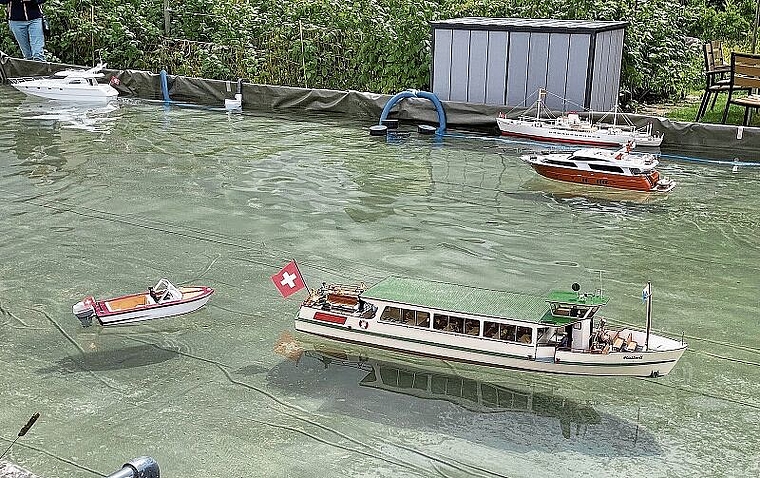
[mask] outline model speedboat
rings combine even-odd
[[[575,183],[646,192],[668,192],[676,186],[675,181],[662,177],[656,169],[659,162],[652,153],[631,153],[632,148],[636,145],[630,144],[617,151],[593,148],[580,149],[573,152],[546,152],[523,155],[521,159],[531,165],[536,172],[547,178]]]
[[[596,314],[609,300],[600,293],[579,293],[580,287],[574,283],[571,291],[554,291],[544,298],[513,292],[490,290],[447,283],[390,277],[369,288],[364,286],[326,285],[312,292],[303,303],[295,320],[295,330],[341,341],[366,345],[402,352],[498,367],[567,374],[659,377],[668,374],[687,348],[686,343],[650,333],[651,307],[647,306],[647,329],[643,332],[632,328],[608,329],[605,320]],[[651,305],[651,293],[647,293],[647,302]]]
[[[14,88],[28,95],[61,101],[66,101],[86,103],[106,103],[116,100],[119,91],[107,84],[100,84],[97,80],[105,75],[100,71],[106,66],[102,63],[88,70],[66,70],[60,71],[49,77],[12,78],[8,80]]]
[[[97,300],[91,296],[84,299],[73,306],[73,312],[85,327],[92,325],[94,316],[102,326],[129,324],[154,319],[179,315],[195,311],[207,303],[214,289],[204,286],[176,287],[166,279],[162,279],[153,287],[149,287],[148,291],[104,300]]]
[[[508,118],[501,114],[497,119],[497,123],[502,135],[529,139],[533,140],[606,147],[615,147],[624,145],[632,141],[636,142],[639,146],[654,147],[659,147],[663,140],[663,134],[653,134],[651,123],[644,128],[637,128],[616,108],[602,117],[599,122],[595,123],[588,119],[582,119],[578,113],[567,113],[555,118],[542,118],[542,105],[545,112],[549,113],[542,100],[547,93],[543,90],[539,90],[539,99],[526,112],[535,109],[536,113],[535,117],[522,116],[515,119]],[[612,124],[607,124],[600,122],[612,115]],[[618,122],[620,116],[622,123]]]

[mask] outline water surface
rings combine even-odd
[[[26,99],[6,86],[0,96],[0,374],[0,446],[5,447],[35,410],[42,415],[36,426],[14,446],[9,458],[42,476],[88,477],[111,473],[133,456],[153,455],[165,476],[378,477],[419,476],[613,476],[714,476],[759,474],[760,336],[756,330],[760,283],[760,169],[664,161],[660,170],[679,184],[667,197],[645,197],[632,193],[590,190],[541,179],[517,157],[526,145],[480,138],[448,137],[441,140],[413,135],[391,143],[368,136],[365,121],[322,115],[241,114],[123,102],[114,110],[89,111]],[[654,284],[654,331],[687,340],[691,346],[671,375],[657,379],[567,377],[496,370],[377,352],[366,348],[320,353],[331,346],[295,334],[292,321],[302,297],[282,300],[268,278],[294,257],[311,287],[325,281],[377,281],[390,274],[537,293],[579,282],[588,290],[601,286],[612,299],[605,313],[618,324],[644,325],[641,289],[648,279]],[[144,289],[164,276],[179,284],[208,284],[217,290],[208,307],[190,315],[122,328],[83,328],[71,313],[71,305],[86,295],[105,297]],[[310,350],[296,360],[287,345],[294,342]]]

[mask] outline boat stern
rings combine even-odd
[[[94,297],[90,296],[77,303],[72,307],[72,311],[74,314],[81,322],[83,327],[87,327],[92,325],[92,318],[95,314],[94,306],[95,302]]]

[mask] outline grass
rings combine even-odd
[[[660,105],[655,108],[647,108],[647,112],[661,115],[674,120],[694,122],[700,103],[702,90],[693,92],[680,102],[672,104]],[[700,122],[706,123],[721,124],[723,113],[727,98],[727,94],[719,94],[712,111],[709,106],[707,111]],[[732,105],[729,111],[728,117],[726,121],[726,125],[741,125],[743,122],[744,108],[736,105]],[[755,112],[750,119],[749,126],[760,126],[760,112]]]

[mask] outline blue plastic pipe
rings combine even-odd
[[[164,102],[169,103],[171,102],[168,89],[168,76],[166,70],[162,69],[160,73],[160,80],[162,93]]]
[[[436,130],[436,135],[443,135],[446,129],[446,123],[445,112],[441,103],[437,96],[433,93],[429,92],[410,89],[399,93],[395,95],[387,102],[382,111],[379,123],[381,126],[393,107],[399,101],[406,98],[418,97],[430,100],[434,105],[438,114],[439,126]]]

